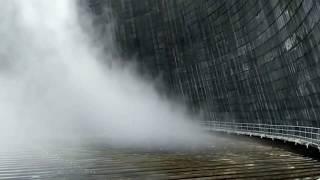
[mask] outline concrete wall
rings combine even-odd
[[[126,55],[137,55],[143,65],[155,76],[160,74],[172,91],[186,98],[196,112],[200,107],[206,111],[207,118],[213,121],[224,121],[320,127],[320,79],[320,68],[319,63],[320,49],[318,45],[320,38],[320,1],[314,0],[230,0],[226,1],[216,0],[110,0],[115,16],[118,20],[117,39]]]

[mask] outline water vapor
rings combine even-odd
[[[78,0],[2,0],[0,10],[0,120],[1,124],[0,128],[1,142],[18,140],[25,141],[36,139],[41,140],[88,141],[88,139],[99,139],[108,144],[124,146],[138,145],[142,147],[149,146],[194,145],[206,141],[207,135],[202,130],[200,126],[193,122],[192,117],[188,115],[185,108],[158,95],[153,85],[141,79],[131,66],[116,65],[122,60],[113,57],[110,53],[103,53],[100,47],[96,43],[92,43],[92,39],[84,29],[82,24],[90,24],[81,21],[90,19],[79,14]],[[102,62],[109,62],[115,65],[109,66]],[[105,43],[112,46],[111,40]],[[105,36],[112,36],[111,32]]]

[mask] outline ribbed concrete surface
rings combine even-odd
[[[0,156],[0,179],[72,179],[76,180],[83,179],[191,179],[195,178],[200,179],[301,179],[299,178],[314,179],[320,177],[320,162],[279,148],[241,140],[233,141],[226,138],[220,138],[215,146],[208,146],[207,148],[199,150],[155,150],[118,149],[97,145],[84,146],[64,145],[52,147],[18,147],[2,149]]]

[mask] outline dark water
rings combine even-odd
[[[121,149],[109,147],[101,144],[75,145],[68,144],[51,146],[49,145],[41,147],[31,146],[21,146],[17,145],[9,147],[5,150],[1,150],[0,159],[0,179],[72,179],[76,180],[81,179],[292,179],[309,178],[314,179],[320,177],[320,162],[279,148],[261,144],[251,141],[238,140],[234,141],[228,138],[218,138],[213,145],[200,149],[195,148],[174,150],[170,149]]]

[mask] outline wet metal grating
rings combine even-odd
[[[265,145],[254,142],[238,140],[239,141],[233,141],[227,138],[223,138],[218,145],[200,150],[178,150],[174,151],[164,150],[157,150],[117,149],[100,146],[72,146],[68,145],[51,147],[13,148],[0,151],[0,179],[110,179],[302,179],[315,179],[320,177],[320,163],[316,160],[275,147]]]

